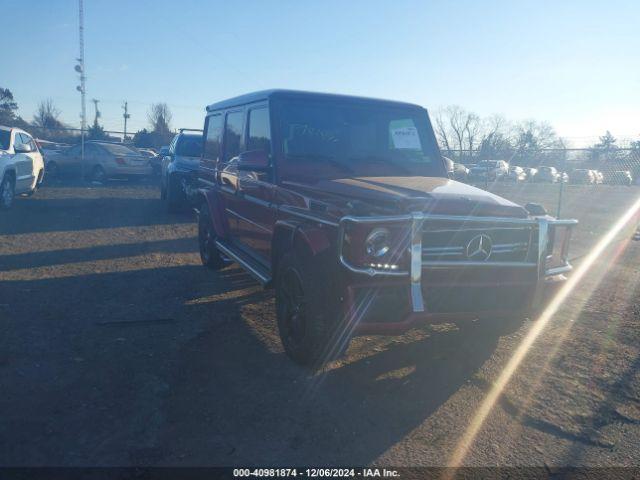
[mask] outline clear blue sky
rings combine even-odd
[[[248,0],[238,1],[185,0],[85,0],[87,99],[99,98],[105,127],[122,130],[122,100],[129,100],[131,130],[146,126],[146,111],[152,102],[164,101],[173,109],[173,127],[201,127],[205,104],[249,91],[277,87],[345,93],[413,101],[432,109],[449,104],[459,104],[482,115],[500,113],[511,119],[534,118],[551,122],[561,134],[578,144],[609,129],[616,135],[640,137],[640,1],[527,1],[411,1],[407,0],[329,1]],[[73,65],[78,53],[77,0],[0,0],[0,10],[7,14],[0,29],[3,51],[0,67],[0,86],[12,89],[22,116],[30,120],[40,100],[51,97],[67,123],[79,125],[79,97]],[[92,119],[93,105],[88,101],[88,111]]]

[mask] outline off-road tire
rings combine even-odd
[[[202,264],[208,268],[214,270],[219,270],[225,266],[225,262],[215,244],[215,231],[208,210],[208,206],[205,202],[200,208],[198,218],[198,239],[200,256]]]
[[[0,185],[0,210],[5,210],[9,209],[12,205],[14,201],[15,195],[15,180],[11,175],[5,174]]]
[[[296,363],[307,366],[319,367],[343,354],[348,347],[352,335],[344,322],[335,276],[331,276],[333,262],[326,256],[322,255],[318,258],[299,252],[291,252],[283,255],[277,265],[276,282],[276,309],[279,334],[286,354]],[[302,298],[295,298],[298,293]]]

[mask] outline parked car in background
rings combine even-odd
[[[469,170],[465,165],[458,163],[454,163],[453,178],[454,180],[462,182],[466,182],[468,178],[469,174]]]
[[[43,156],[45,166],[46,178],[54,178],[58,175],[54,168],[56,164],[55,160],[60,154],[70,147],[70,145],[61,143],[47,141],[39,139],[35,139]],[[53,168],[48,167],[51,161]]]
[[[157,156],[150,159],[150,165],[152,169],[154,176],[161,176],[162,170],[162,162],[163,158],[169,154],[169,146],[162,146],[159,150]]]
[[[602,184],[604,180],[604,177],[602,172],[598,170],[592,170],[594,177],[594,183],[598,184]]]
[[[235,261],[266,287],[274,287],[277,325],[286,354],[298,363],[318,365],[346,349],[353,334],[399,334],[424,322],[470,320],[476,318],[513,318],[539,304],[545,293],[561,285],[570,269],[567,251],[573,220],[554,220],[541,206],[525,208],[484,190],[450,180],[426,110],[414,104],[337,95],[273,90],[250,94],[208,105],[205,123],[205,138],[197,195],[199,249],[202,263],[213,270],[225,267],[227,258]]]
[[[162,158],[160,190],[161,197],[166,203],[168,210],[173,211],[179,210],[188,204],[189,198],[196,187],[197,177],[203,145],[202,140],[202,130],[180,129],[179,133],[173,138],[166,155]]]
[[[158,153],[154,150],[150,148],[138,148],[138,151],[147,158],[152,171],[152,175],[156,175],[156,171],[154,168],[154,164],[160,165],[160,161]],[[158,173],[160,170],[158,167]]]
[[[633,184],[633,178],[630,171],[627,170],[621,171],[610,171],[604,172],[604,183],[611,185],[622,185],[629,186]]]
[[[471,180],[487,180],[494,181],[509,174],[509,164],[503,160],[483,160],[477,164],[477,165],[470,169],[469,176]]]
[[[576,169],[571,172],[569,179],[571,184],[594,184],[596,179],[594,171],[587,169]]]
[[[140,153],[135,147],[118,143],[99,141],[87,141],[84,147],[84,154],[85,160],[84,171],[87,179],[98,182],[103,182],[110,178],[131,178],[149,176],[152,172],[148,158]],[[82,171],[82,146],[78,144],[67,149],[48,161],[46,167],[51,174],[60,175],[68,174],[79,175]]]
[[[16,195],[31,195],[36,192],[44,177],[44,160],[35,141],[31,135],[22,129],[0,126],[0,209],[10,209]]]
[[[531,182],[535,181],[535,177],[538,173],[538,169],[537,168],[529,167],[524,167],[525,174],[527,175],[527,179],[530,183]]]
[[[454,166],[455,162],[449,158],[445,156],[442,156],[443,161],[446,169],[450,178],[453,178],[454,172]]]
[[[561,175],[555,167],[545,166],[540,166],[537,173],[534,178],[534,182],[545,183],[558,183],[561,179]]]
[[[522,167],[518,166],[511,166],[507,175],[503,177],[503,180],[513,182],[523,182],[527,180],[527,175]]]

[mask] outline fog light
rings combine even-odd
[[[389,241],[389,230],[385,228],[376,228],[366,237],[365,246],[366,253],[372,257],[378,258],[382,257],[390,250]]]

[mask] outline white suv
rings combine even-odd
[[[42,182],[44,171],[44,161],[36,143],[30,134],[18,128],[0,126],[0,209],[7,209],[12,205],[15,195],[20,194],[32,195]]]

